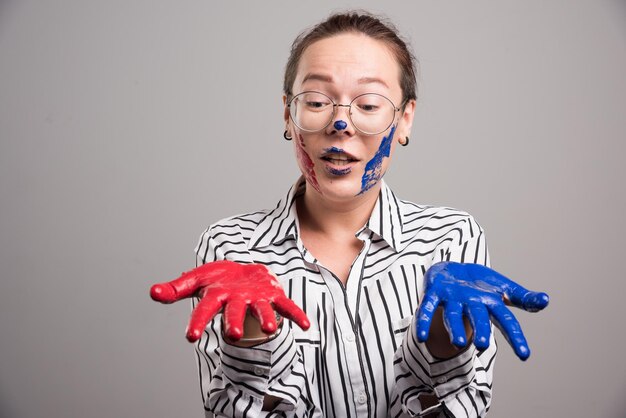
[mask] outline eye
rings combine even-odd
[[[324,113],[328,111],[328,110],[332,108],[332,104],[325,100],[315,98],[317,99],[307,99],[303,101],[304,110],[311,112],[318,113]]]
[[[375,112],[379,110],[380,109],[379,106],[372,104],[366,104],[360,103],[361,104],[358,104],[359,109],[360,109],[366,112]]]
[[[386,108],[391,104],[383,96],[375,94],[369,93],[371,94],[364,94],[354,99],[353,104],[358,110],[364,114],[373,114],[382,112],[386,111]]]
[[[325,103],[317,101],[307,101],[306,104],[307,107],[312,108],[321,108],[328,104],[326,103]]]

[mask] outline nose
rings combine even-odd
[[[338,105],[337,110],[334,116],[334,120],[326,129],[326,133],[330,135],[337,134],[341,134],[351,136],[355,134],[355,129],[352,124],[349,118],[349,107],[346,105]]]
[[[334,122],[334,125],[333,125],[336,130],[342,130],[346,129],[347,125],[348,124],[344,121],[342,120],[338,120]]]

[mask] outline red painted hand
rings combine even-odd
[[[153,285],[150,292],[152,299],[164,303],[170,303],[186,298],[198,295],[202,298],[192,313],[186,333],[187,339],[191,342],[198,340],[210,320],[223,308],[224,312],[224,335],[232,340],[239,340],[243,335],[243,324],[248,307],[253,316],[259,321],[262,331],[268,334],[274,333],[278,327],[274,310],[284,317],[292,320],[304,330],[309,329],[310,323],[305,313],[291,300],[286,296],[282,287],[275,275],[265,265],[255,264],[240,264],[230,261],[215,261],[200,266],[183,274],[173,281]]]

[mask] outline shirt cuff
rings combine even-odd
[[[289,326],[283,326],[278,334],[273,338],[266,342],[249,347],[240,347],[227,343],[220,335],[221,361],[223,375],[229,382],[247,392],[251,395],[261,399],[265,396],[270,382],[289,374],[292,366],[297,360],[297,349]]]
[[[413,373],[422,381],[432,388],[435,395],[443,402],[449,397],[468,385],[475,377],[474,361],[476,349],[470,341],[467,347],[453,357],[446,359],[437,358],[431,354],[425,343],[418,342],[416,333],[417,323],[417,315],[415,315],[406,336],[403,348],[406,352],[404,357]]]

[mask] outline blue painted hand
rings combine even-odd
[[[469,318],[474,332],[474,345],[481,350],[489,347],[490,333],[490,315],[519,358],[525,360],[529,357],[530,351],[520,325],[514,315],[505,305],[505,298],[514,306],[530,312],[540,311],[548,305],[549,297],[546,293],[530,291],[493,270],[482,265],[451,262],[440,262],[433,265],[425,274],[425,294],[419,308],[417,328],[417,335],[420,342],[427,341],[434,314],[438,306],[442,306],[445,325],[453,344],[458,347],[465,347],[467,340],[463,320],[464,315]]]

